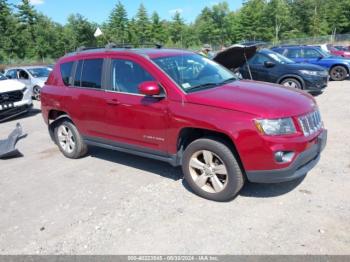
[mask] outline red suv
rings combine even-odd
[[[301,91],[293,90],[272,84],[237,79],[232,72],[204,57],[188,51],[164,49],[139,49],[104,48],[100,49],[80,50],[60,59],[55,67],[42,91],[42,112],[52,138],[66,157],[75,159],[86,155],[89,144],[168,162],[174,166],[182,166],[184,177],[195,193],[205,198],[217,201],[228,201],[236,196],[246,181],[265,183],[277,183],[302,177],[316,165],[325,146],[327,137],[316,102],[311,96]]]

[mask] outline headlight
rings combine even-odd
[[[305,75],[314,76],[318,76],[320,74],[319,71],[302,70],[299,70],[300,73]]]
[[[290,118],[283,118],[281,119],[273,119],[275,120],[269,119],[265,119],[255,120],[255,124],[258,130],[262,133],[266,135],[272,135],[270,136],[279,135],[285,135],[292,134],[296,133],[296,129],[293,120]]]

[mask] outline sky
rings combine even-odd
[[[75,13],[79,13],[88,18],[90,21],[100,23],[106,21],[111,11],[117,3],[117,0],[29,0],[35,6],[37,10],[52,18],[56,22],[63,24],[65,23],[69,15]],[[126,8],[129,18],[135,15],[140,4],[143,3],[150,14],[156,10],[163,19],[170,19],[176,11],[179,11],[182,15],[186,22],[192,22],[195,18],[205,6],[211,6],[221,1],[219,0],[141,0],[120,0]],[[228,0],[231,10],[237,10],[241,5],[243,0]],[[16,4],[20,2],[19,0],[9,0],[10,3]]]

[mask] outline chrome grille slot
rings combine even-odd
[[[322,127],[322,121],[321,116],[319,111],[318,110],[304,116],[299,117],[298,119],[301,127],[305,136],[309,136],[315,133],[321,129]]]

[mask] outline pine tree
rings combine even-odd
[[[127,13],[125,8],[119,0],[116,6],[110,14],[107,26],[107,34],[110,41],[118,43],[123,43],[127,42],[128,38],[128,22]]]
[[[151,25],[148,16],[147,11],[143,4],[141,4],[136,15],[135,23],[137,35],[139,40],[140,45],[144,44],[149,43],[151,39]]]

